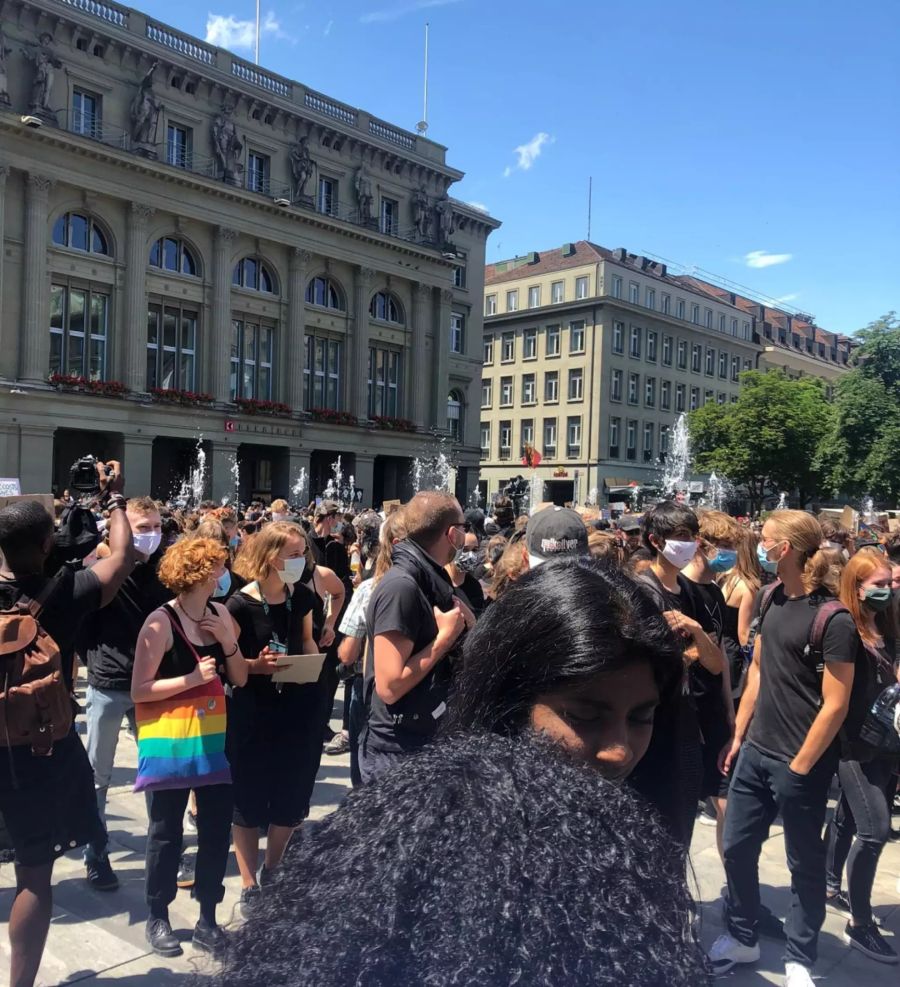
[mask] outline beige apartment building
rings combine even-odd
[[[540,498],[561,503],[606,503],[624,500],[634,487],[658,487],[678,416],[712,401],[723,406],[737,399],[741,371],[806,361],[803,371],[827,378],[844,370],[850,341],[814,328],[813,348],[807,349],[806,323],[798,319],[793,332],[805,341],[796,347],[787,327],[782,335],[779,313],[694,278],[670,274],[665,264],[619,249],[612,251],[584,240],[487,266],[485,276],[484,366],[481,397],[481,495],[489,499],[517,475],[531,476],[521,459],[528,443],[543,457],[536,471]],[[694,490],[702,492],[703,479],[697,477]]]
[[[198,441],[206,452],[208,496],[272,497],[286,495],[306,469],[310,496],[322,491],[338,454],[366,504],[409,494],[412,459],[433,454],[438,437],[451,444],[459,496],[466,497],[477,480],[485,241],[498,222],[448,195],[463,173],[446,163],[446,148],[108,0],[12,0],[4,5],[0,43],[0,475],[19,479],[23,493],[64,489],[72,461],[86,453],[123,460],[130,491],[170,496],[196,462]]]

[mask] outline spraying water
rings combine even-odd
[[[707,490],[707,494],[703,502],[707,506],[715,510],[719,511],[723,510],[732,496],[734,488],[730,481],[725,477],[720,477],[713,471],[710,475]]]
[[[292,497],[295,505],[303,505],[307,502],[305,499],[305,492],[308,491],[308,474],[305,467],[301,467],[299,471],[296,479],[291,489]]]
[[[234,504],[236,510],[240,508],[240,466],[237,451],[233,455],[230,470],[234,491]]]
[[[424,490],[438,490],[450,493],[451,485],[451,474],[453,466],[447,451],[447,440],[443,437],[439,440],[436,453],[432,456],[415,457],[411,471],[413,492],[417,493]]]
[[[177,503],[186,507],[196,507],[203,499],[205,490],[207,469],[206,462],[206,454],[203,444],[203,436],[201,432],[197,440],[194,465],[188,469],[187,475],[180,483],[175,499]]]
[[[482,499],[480,490],[476,485],[470,492],[468,500],[469,502],[469,506],[473,508],[480,508]]]
[[[597,505],[598,501],[598,488],[595,486],[590,489],[587,504],[593,506]]]
[[[529,491],[529,514],[533,514],[537,510],[538,506],[543,500],[543,480],[537,475],[536,471],[533,471],[530,482]]]
[[[779,497],[779,499],[776,505],[775,510],[783,510],[787,509],[788,505],[788,496],[787,492],[781,491]]]
[[[868,495],[862,499],[861,510],[862,517],[865,523],[870,524],[875,521],[874,505],[874,501],[872,497]]]
[[[673,431],[669,450],[661,482],[664,495],[671,498],[675,493],[686,489],[686,478],[690,470],[691,462],[690,439],[686,413],[681,413],[678,418]]]

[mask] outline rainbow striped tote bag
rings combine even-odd
[[[165,700],[135,703],[138,751],[138,767],[134,791],[193,788],[210,785],[231,783],[230,767],[225,754],[226,722],[225,692],[221,680],[217,677],[211,681]],[[197,652],[178,626],[173,620],[173,630],[179,632],[197,658]]]

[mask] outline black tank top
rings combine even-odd
[[[315,565],[311,568],[305,568],[300,580],[301,583],[311,592],[314,599],[312,608],[313,624],[313,638],[318,644],[324,625],[325,619],[324,602],[316,589],[314,576],[315,570]]]
[[[156,676],[157,680],[177,677],[190,674],[197,666],[197,661],[188,644],[172,627],[173,647],[164,654]],[[216,667],[223,684],[227,684],[224,651],[218,642],[208,645],[192,645],[200,657],[210,656],[216,658]],[[168,603],[162,607],[184,632],[184,627],[176,610]],[[207,602],[205,612],[215,613],[211,604]]]

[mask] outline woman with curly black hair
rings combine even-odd
[[[628,782],[654,805],[675,837],[685,839],[679,809],[677,706],[682,670],[681,648],[647,592],[622,570],[586,556],[546,563],[527,573],[487,611],[467,637],[450,707],[447,729],[456,732],[498,733],[514,737],[532,731],[542,732],[609,779]]]
[[[602,987],[698,987],[709,983],[705,959],[692,930],[692,905],[679,855],[671,853],[670,839],[631,793],[563,754],[558,746],[539,736],[516,738],[488,734],[450,737],[405,760],[402,770],[386,772],[375,784],[352,791],[340,808],[289,850],[282,880],[232,938],[221,970],[208,982],[211,987],[388,987],[429,984],[438,987],[495,987],[517,984],[533,987],[586,984]]]

